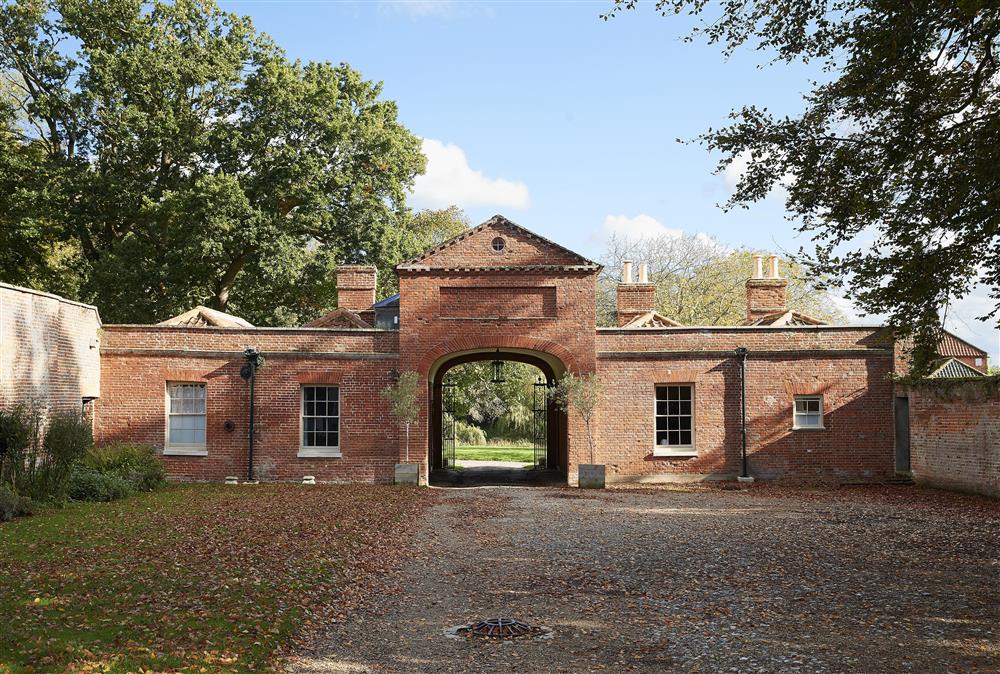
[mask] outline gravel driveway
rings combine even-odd
[[[995,501],[901,487],[822,491],[794,491],[763,488],[750,491],[584,491],[544,488],[449,490],[414,533],[416,552],[382,591],[343,623],[335,626],[316,650],[293,663],[293,672],[385,672],[638,671],[755,672],[1000,671],[1000,505]],[[549,638],[500,643],[445,636],[446,628],[494,616],[509,616],[552,629]]]

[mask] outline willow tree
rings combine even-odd
[[[762,107],[749,104],[731,113],[732,123],[721,129],[708,129],[700,139],[709,149],[722,151],[721,171],[738,157],[748,165],[728,205],[735,208],[762,199],[781,181],[786,186],[786,210],[815,241],[815,249],[802,255],[816,272],[845,286],[848,294],[866,312],[887,314],[899,333],[915,337],[914,369],[925,370],[934,356],[943,307],[983,283],[997,301],[980,320],[994,320],[1000,315],[1000,127],[1000,5],[982,0],[925,0],[907,3],[872,0],[659,0],[653,4],[663,16],[692,14],[700,21],[688,39],[702,38],[719,45],[727,56],[744,45],[773,56],[771,63],[814,62],[824,73],[804,96],[803,110],[797,115],[777,116]],[[614,0],[606,19],[637,6],[636,0]]]

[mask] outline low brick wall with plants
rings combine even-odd
[[[899,394],[909,397],[910,425],[911,469],[915,481],[932,486],[966,491],[1000,497],[1000,376],[963,380],[926,380],[901,386]]]

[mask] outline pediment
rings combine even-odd
[[[572,251],[511,222],[502,216],[497,215],[489,220],[397,266],[398,271],[509,269],[556,269],[596,271],[600,269],[600,265]]]

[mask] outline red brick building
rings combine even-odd
[[[514,360],[537,365],[550,382],[565,372],[598,374],[604,395],[593,424],[597,463],[606,463],[609,481],[734,478],[741,470],[743,400],[746,404],[748,473],[759,478],[877,480],[894,473],[893,388],[894,345],[880,327],[829,326],[786,307],[786,280],[779,277],[776,258],[765,274],[761,260],[747,286],[747,324],[728,327],[684,327],[655,311],[653,288],[640,265],[638,283],[632,282],[630,268],[618,291],[619,327],[597,328],[595,300],[598,265],[498,216],[398,267],[400,296],[375,304],[375,269],[343,266],[338,275],[339,309],[301,328],[258,328],[201,307],[161,326],[106,325],[102,342],[102,393],[96,416],[97,439],[143,441],[159,447],[169,473],[176,478],[214,480],[247,475],[249,386],[240,373],[249,346],[266,358],[255,378],[254,478],[297,481],[310,474],[320,481],[391,481],[395,464],[406,459],[405,442],[380,393],[402,371],[415,371],[426,391],[409,445],[409,459],[422,462],[422,476],[441,463],[441,386],[450,367],[473,360]],[[550,406],[547,412],[547,464],[575,483],[578,464],[591,462],[583,422]],[[747,349],[744,398],[742,394],[740,347]]]

